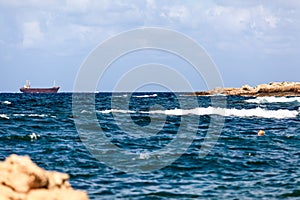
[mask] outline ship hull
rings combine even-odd
[[[60,87],[44,88],[26,88],[22,87],[21,89],[20,87],[20,91],[24,93],[57,93]]]

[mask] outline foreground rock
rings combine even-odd
[[[76,200],[86,200],[89,198],[85,192],[73,190],[68,181],[69,176],[66,174],[55,172],[46,171],[34,164],[28,156],[24,156],[10,155],[4,162],[0,162],[0,199],[3,200],[65,200],[69,199]]]
[[[256,87],[252,87],[248,85],[245,85],[240,88],[215,88],[217,89],[201,92],[196,92],[195,94],[200,96],[203,95],[212,95],[221,94],[225,95],[246,96],[300,96],[300,82],[270,82],[272,83],[257,85]]]

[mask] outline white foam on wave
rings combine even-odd
[[[293,111],[285,109],[273,110],[268,110],[260,108],[256,108],[254,109],[240,109],[242,110],[234,109],[230,109],[226,111],[227,115],[225,116],[229,116],[248,117],[252,117],[271,118],[283,119],[286,118],[296,118],[299,113],[297,112],[299,111]]]
[[[116,113],[120,113],[124,114],[133,113],[137,113],[135,111],[129,110],[125,110],[113,109],[111,109],[109,110],[96,111],[103,114]]]
[[[12,103],[9,101],[3,101],[2,104],[6,105],[10,105]]]
[[[121,110],[115,109],[102,111],[98,111],[104,114],[111,113],[121,113],[125,114],[130,113],[136,113],[153,114],[174,115],[178,116],[189,115],[200,115],[198,116],[207,115],[216,115],[225,116],[244,117],[248,117],[271,118],[275,118],[279,119],[290,118],[296,118],[299,113],[299,111],[293,111],[284,109],[276,110],[268,110],[260,108],[248,109],[234,109],[236,108],[229,109],[221,108],[209,107],[203,108],[205,107],[197,107],[199,108],[189,109],[185,110],[185,109],[160,110],[156,110],[144,111],[137,112],[128,110]]]
[[[18,117],[38,117],[42,118],[49,117],[56,118],[56,116],[52,116],[44,114],[14,114],[11,116]]]
[[[79,113],[89,113],[90,114],[92,112],[85,110],[83,110]]]
[[[48,116],[44,114],[30,114],[27,116],[32,117],[40,117],[43,118]]]
[[[7,119],[11,119],[7,116],[9,115],[4,114],[0,114],[0,118]]]
[[[279,103],[292,102],[296,102],[300,103],[300,97],[258,97],[254,99],[251,99],[245,100],[245,102],[250,103],[258,103],[256,104],[265,103]]]
[[[139,155],[139,159],[144,160],[146,160],[150,158],[150,154],[148,153],[140,153]]]
[[[132,97],[140,98],[144,98],[153,97],[157,97],[157,94],[152,94],[150,95],[140,95],[134,96]]]
[[[112,97],[116,98],[120,98],[127,97],[129,95],[125,94],[112,94]]]
[[[33,133],[29,135],[30,139],[32,140],[36,140],[41,136],[35,133]]]

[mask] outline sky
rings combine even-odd
[[[18,92],[19,88],[25,84],[25,80],[30,80],[32,86],[43,87],[52,86],[54,79],[63,92],[72,91],[77,74],[83,62],[95,47],[110,38],[122,32],[143,27],[157,27],[169,29],[182,33],[193,39],[204,48],[217,67],[225,87],[239,87],[245,84],[254,85],[276,81],[299,81],[300,67],[300,1],[296,0],[234,1],[216,0],[212,1],[181,0],[41,0],[0,0],[0,92]],[[151,62],[161,63],[173,67],[189,80],[194,90],[206,90],[205,80],[196,76],[184,67],[185,63],[163,52],[154,52],[145,50],[121,59],[112,66],[107,76],[103,78],[104,82],[99,85],[99,91],[112,91],[116,82],[126,71],[120,67],[127,66],[126,70],[131,66]]]

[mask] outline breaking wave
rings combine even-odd
[[[34,140],[36,140],[41,137],[41,136],[35,133],[33,133],[27,136],[33,141]]]
[[[187,115],[216,115],[225,116],[244,117],[248,117],[271,118],[275,118],[279,119],[290,118],[296,118],[299,113],[298,111],[293,111],[285,109],[273,110],[268,110],[260,108],[250,109],[234,109],[236,108],[231,109],[219,108],[209,107],[205,108],[203,107],[199,107],[197,108],[185,110],[183,109],[161,110],[157,110],[143,111],[138,112],[130,110],[123,110],[113,109],[111,110],[97,111],[104,114],[113,113],[121,113],[125,114],[132,113],[153,114],[176,115],[180,116]]]
[[[9,117],[32,117],[45,118],[47,117],[56,118],[56,116],[43,114],[8,114],[10,115],[6,114],[0,114],[0,118],[9,119],[11,118]]]
[[[9,119],[8,115],[4,114],[0,114],[0,118],[7,119]]]
[[[11,103],[10,101],[4,101],[2,102],[1,103],[1,104],[8,105],[12,104]]]
[[[132,97],[141,98],[146,98],[153,97],[157,97],[157,94],[153,94],[149,95],[137,95]]]
[[[13,114],[14,117],[41,117],[39,118],[50,117],[48,115],[44,114]],[[55,116],[50,116],[53,117]]]
[[[296,102],[300,103],[300,97],[258,97],[254,99],[250,99],[244,101],[246,102],[249,103],[255,103],[259,104],[264,103],[283,103],[292,102]]]
[[[115,98],[120,98],[129,96],[126,94],[118,94],[120,95],[116,94],[111,95]]]

